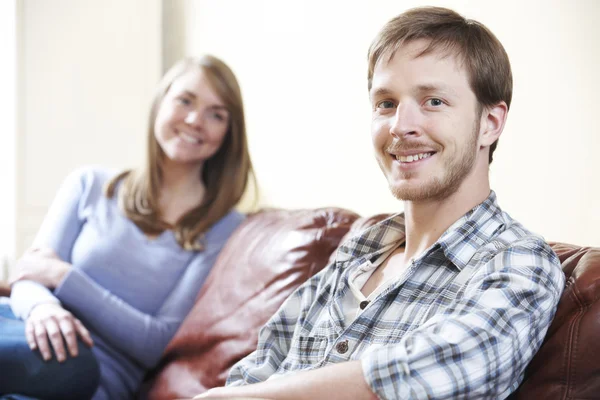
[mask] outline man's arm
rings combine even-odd
[[[541,344],[552,319],[563,287],[564,277],[555,255],[541,244],[525,243],[497,255],[477,272],[468,286],[464,295],[444,312],[431,318],[422,326],[404,336],[400,342],[375,348],[361,355],[361,360],[342,363],[316,370],[300,372],[241,388],[220,388],[209,391],[207,395],[219,398],[238,396],[255,398],[288,399],[323,398],[328,399],[361,398],[403,399],[426,398],[436,399],[461,397],[491,399],[504,398],[519,385],[521,374]]]
[[[406,334],[399,343],[377,348],[361,356],[365,378],[375,393],[382,399],[406,399],[421,398],[436,399],[457,398],[502,399],[517,388],[521,381],[523,372],[541,345],[552,320],[564,285],[564,276],[557,257],[546,244],[539,240],[526,239],[502,251],[478,268],[461,296],[446,309],[428,319],[417,329]]]
[[[363,375],[360,361],[351,361],[308,371],[303,371],[284,377],[270,380],[252,385],[233,387],[225,387],[213,389],[195,398],[220,398],[241,397],[286,400],[305,400],[324,399],[333,400],[337,399],[344,400],[350,399],[357,400],[376,400],[377,396],[372,392]]]

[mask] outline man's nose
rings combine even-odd
[[[416,136],[420,134],[419,126],[420,120],[420,113],[417,106],[409,103],[402,103],[397,106],[392,126],[390,128],[390,134],[394,137],[401,139],[407,136]]]

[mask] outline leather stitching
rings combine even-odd
[[[570,399],[575,386],[576,374],[576,362],[575,358],[577,355],[580,323],[582,318],[585,313],[586,309],[577,285],[575,282],[571,282],[571,286],[572,290],[570,294],[578,306],[578,311],[570,323],[567,347],[568,351],[567,352],[566,366],[567,370],[565,375],[567,379],[565,387],[564,400]],[[568,279],[572,280],[573,278]]]

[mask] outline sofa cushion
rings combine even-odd
[[[296,287],[323,268],[358,215],[342,209],[330,208],[313,210],[265,210],[248,217],[233,234],[227,242],[197,299],[194,307],[167,348],[158,372],[147,381],[142,390],[141,398],[160,399],[191,397],[210,388],[224,384],[228,371],[232,365],[255,349],[258,331]]]

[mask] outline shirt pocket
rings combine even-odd
[[[286,358],[280,367],[280,372],[285,372],[295,370],[312,368],[320,363],[325,357],[327,346],[327,339],[323,337],[298,336],[292,341],[290,350]]]

